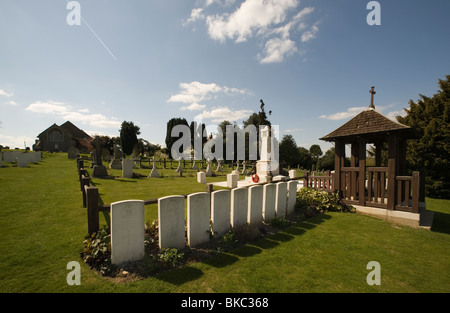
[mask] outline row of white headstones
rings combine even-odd
[[[295,207],[297,187],[298,182],[294,181],[273,183],[240,188],[219,190],[211,193],[205,192],[194,193],[187,196],[187,219],[186,221],[185,197],[177,195],[169,196],[158,199],[158,215],[159,245],[161,249],[169,248],[184,249],[187,244],[192,247],[210,241],[211,231],[216,236],[223,236],[232,228],[241,225],[260,225],[263,220],[267,221],[275,217],[282,217],[293,212]],[[144,257],[144,239],[145,235],[144,222],[144,200],[127,200],[111,203],[111,260],[113,264],[139,260]],[[187,225],[187,232],[184,226]]]
[[[24,167],[28,166],[28,163],[40,162],[42,160],[42,156],[40,151],[36,152],[28,151],[29,152],[15,151],[4,151],[3,154],[3,158],[4,162],[9,163],[17,162],[17,166],[20,167]],[[2,165],[2,161],[1,152],[0,155],[0,168]]]

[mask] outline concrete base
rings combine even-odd
[[[416,228],[422,228],[431,229],[434,213],[426,210],[426,205],[424,202],[420,202],[419,213],[413,213],[401,211],[384,209],[364,206],[356,205],[352,205],[357,211],[359,213],[379,218],[399,224]]]
[[[105,166],[101,165],[94,165],[92,173],[93,178],[94,177],[104,177],[108,176],[107,170]]]

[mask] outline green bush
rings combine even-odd
[[[111,263],[111,238],[109,229],[103,226],[103,228],[89,236],[87,236],[83,243],[84,246],[80,254],[84,262],[88,264],[92,269],[96,269],[98,271],[103,275],[107,275],[111,273],[113,267]]]
[[[284,216],[280,216],[282,217],[274,217],[269,220],[269,224],[273,226],[273,227],[280,228],[284,228],[288,226],[289,224],[289,223]]]
[[[353,212],[355,208],[342,202],[337,191],[331,192],[324,191],[318,190],[312,188],[304,187],[297,192],[296,207],[297,210],[312,208],[317,212],[322,213],[327,211],[348,212]]]

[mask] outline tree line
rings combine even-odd
[[[420,170],[425,179],[426,196],[437,198],[450,198],[450,75],[447,75],[445,80],[438,80],[440,90],[431,97],[421,95],[417,102],[409,100],[409,109],[405,109],[406,115],[402,117],[397,115],[397,121],[412,128],[415,134],[414,139],[407,141],[407,166],[409,171]],[[134,151],[141,153],[148,152],[152,154],[160,149],[169,155],[173,143],[180,138],[170,136],[173,128],[180,123],[190,127],[192,145],[195,138],[201,137],[202,146],[212,138],[212,134],[206,134],[205,124],[199,125],[194,122],[189,123],[183,118],[173,118],[167,123],[166,140],[166,148],[162,149],[160,145],[154,145],[143,139],[138,139],[137,135],[141,133],[139,127],[130,122],[123,121],[119,138],[108,138],[107,145],[120,144],[125,154],[130,154]],[[312,145],[309,149],[302,147],[298,147],[292,135],[286,134],[279,143],[279,160],[282,168],[299,167],[306,169],[321,170],[334,170],[334,146],[323,153],[319,145]],[[232,124],[228,121],[224,121],[218,125],[218,131],[225,135],[226,125],[233,125],[239,129],[243,129],[248,125],[254,125],[258,130],[260,125],[271,125],[262,107],[261,112],[251,114],[243,123],[241,128],[236,123]],[[224,138],[224,150],[225,152],[227,138]],[[369,147],[368,155],[375,153]],[[349,166],[348,158],[345,165]]]

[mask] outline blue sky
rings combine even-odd
[[[75,11],[67,7],[67,0],[1,0],[0,7],[0,144],[15,147],[31,146],[39,133],[54,123],[61,124],[69,120],[90,134],[117,136],[122,121],[132,121],[141,128],[141,137],[153,143],[164,145],[167,121],[173,117],[184,117],[189,121],[200,120],[212,130],[222,120],[235,121],[239,124],[252,113],[259,111],[259,100],[264,99],[272,124],[279,125],[281,135],[292,134],[298,145],[308,148],[313,144],[320,144],[325,152],[331,145],[318,140],[370,105],[369,87],[376,86],[375,105],[377,110],[388,116],[398,115],[422,94],[432,96],[438,89],[438,81],[450,73],[450,18],[450,0],[421,1],[405,0],[379,1],[381,25],[368,25],[366,18],[371,11],[366,6],[371,1],[355,0],[192,0],[125,1],[121,0],[79,0],[81,25],[69,25],[66,18]]]

